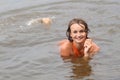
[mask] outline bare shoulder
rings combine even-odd
[[[71,42],[69,40],[65,39],[66,40],[63,40],[59,42],[60,52],[61,56],[69,56],[71,51]]]
[[[65,39],[59,42],[59,47],[62,49],[69,49],[71,46],[71,42],[69,40]]]
[[[70,44],[69,40],[65,39],[60,41],[59,40],[59,44],[58,42],[59,46],[65,45],[69,45]]]
[[[93,47],[95,52],[97,52],[101,49],[100,48],[97,44],[93,42],[92,44],[92,48]]]
[[[90,52],[94,54],[98,53],[100,51],[100,47],[94,42],[92,40],[92,45],[90,49]]]

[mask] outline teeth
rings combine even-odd
[[[78,39],[82,39],[84,37],[78,37]]]
[[[76,39],[81,40],[83,38],[78,38]]]

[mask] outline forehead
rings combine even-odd
[[[85,30],[85,26],[82,24],[75,24],[77,23],[71,25],[71,30]]]

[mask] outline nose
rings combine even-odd
[[[82,35],[79,31],[77,34],[78,38],[79,37]]]

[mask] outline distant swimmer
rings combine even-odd
[[[52,18],[46,17],[44,18],[38,18],[30,20],[27,25],[32,25],[40,23],[44,24],[49,25],[52,23]]]
[[[94,43],[92,39],[88,37],[89,28],[88,27],[87,23],[83,20],[79,18],[75,18],[71,20],[68,25],[68,30],[67,28],[66,34],[68,38],[69,39],[65,39],[59,42],[60,52],[61,56],[64,57],[74,56],[77,57],[82,57],[86,59],[86,58],[90,58],[94,56],[99,50],[100,49],[98,45]]]
[[[52,23],[52,19],[50,18],[42,18],[41,21],[41,23],[47,24],[51,24]]]

